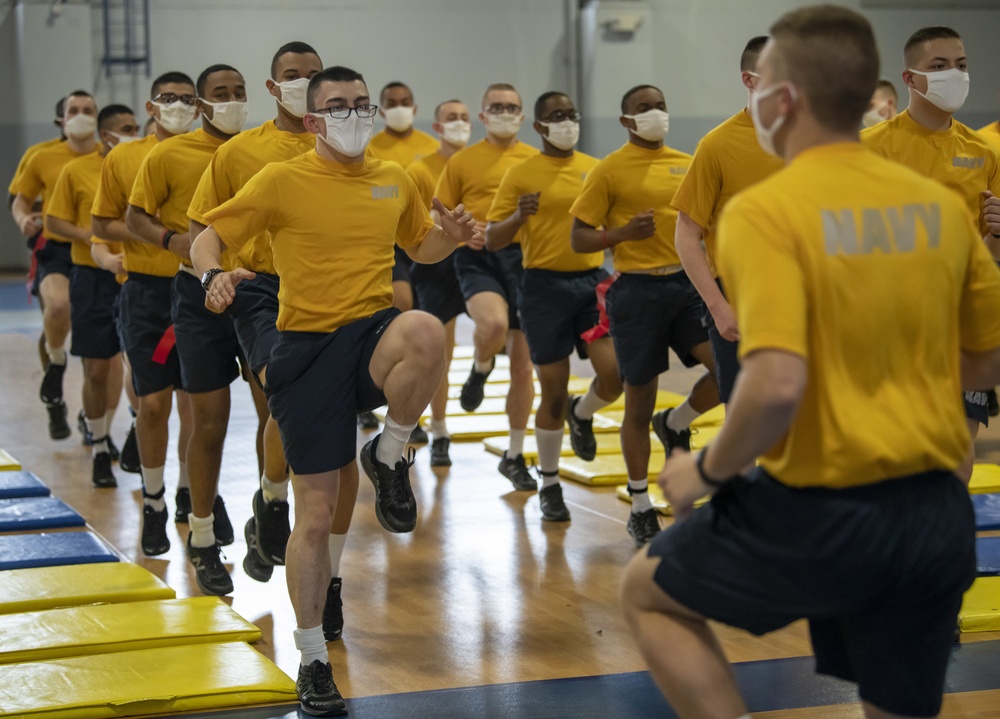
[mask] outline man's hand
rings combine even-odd
[[[740,336],[736,318],[731,305],[728,302],[724,301],[717,306],[710,309],[716,328],[721,336],[726,340],[733,342],[739,341]]]
[[[43,227],[43,215],[39,212],[33,212],[25,215],[19,225],[19,229],[22,235],[26,238],[30,238],[36,235]]]
[[[983,218],[988,227],[988,231],[995,236],[1000,234],[1000,197],[995,196],[991,191],[984,191],[980,194],[984,201],[983,208]]]
[[[711,493],[710,488],[702,481],[696,465],[696,455],[678,448],[673,451],[666,461],[657,481],[672,509],[675,517],[679,520],[686,518],[693,509],[695,501]]]
[[[221,312],[231,305],[235,297],[237,285],[244,280],[254,279],[257,274],[243,268],[237,268],[229,272],[223,272],[215,275],[212,279],[207,292],[206,306],[214,311]]]
[[[518,218],[518,222],[522,224],[531,216],[537,214],[539,207],[540,192],[521,195],[519,198],[517,212]]]
[[[643,240],[653,236],[655,232],[656,228],[654,217],[654,210],[650,209],[635,216],[624,226],[616,230],[620,241],[628,241]]]
[[[124,273],[123,260],[123,254],[109,254],[101,268],[110,272],[116,276],[118,276]]]
[[[433,208],[438,213],[441,228],[457,243],[463,243],[472,249],[481,250],[485,244],[485,225],[476,221],[471,214],[465,211],[464,205],[460,204],[453,210],[448,210],[437,198],[433,198],[432,203]]]

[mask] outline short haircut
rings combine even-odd
[[[629,99],[636,93],[645,89],[652,89],[662,93],[658,87],[647,84],[643,84],[632,87],[624,94],[621,100],[621,110],[622,114],[626,114],[628,112],[627,108]]]
[[[380,91],[379,98],[380,104],[385,94],[388,90],[400,87],[406,89],[410,94],[411,100],[413,97],[413,93],[411,87],[400,81],[393,81],[386,84]]]
[[[898,100],[898,95],[895,87],[892,82],[886,79],[880,79],[877,84],[876,90],[883,90],[887,92],[893,98]]]
[[[458,103],[462,104],[461,100],[453,98],[442,102],[435,108],[434,113],[434,117],[437,121],[441,110],[445,105],[454,103]]]
[[[741,55],[740,62],[740,68],[741,72],[746,71],[755,72],[758,58],[769,37],[765,35],[761,35],[752,38],[745,47]]]
[[[103,108],[98,115],[97,121],[99,129],[105,129],[111,119],[119,115],[127,114],[128,115],[134,115],[133,110],[125,105],[117,104],[113,104]]]
[[[556,96],[569,97],[565,93],[558,91],[547,91],[538,97],[534,105],[534,117],[536,121],[539,121],[542,116],[546,102],[551,98]]]
[[[287,54],[311,54],[319,58],[317,51],[310,45],[304,42],[298,41],[292,41],[280,47],[273,57],[270,69],[270,74],[272,79],[276,79],[278,64],[281,57]]]
[[[169,84],[183,84],[188,85],[194,88],[195,84],[191,77],[184,73],[175,71],[171,71],[163,74],[156,78],[151,86],[150,97],[152,99],[158,96],[162,87]]]
[[[203,97],[205,92],[207,82],[210,75],[217,72],[230,71],[235,72],[243,77],[236,68],[226,64],[214,64],[202,71],[197,80],[196,87],[196,92],[199,97]]]
[[[514,92],[518,97],[518,103],[523,106],[523,101],[520,94],[513,85],[506,83],[493,83],[486,88],[481,102],[481,106],[485,106],[486,97],[493,91],[507,91]]]
[[[362,74],[352,69],[341,66],[333,66],[324,69],[312,77],[308,86],[307,105],[309,111],[314,112],[317,108],[315,100],[315,95],[319,87],[326,82],[352,82],[359,81],[366,84]]]
[[[64,114],[65,110],[66,97],[61,97],[57,102],[55,106],[55,114],[56,118],[62,118]]]
[[[940,26],[933,26],[920,29],[911,35],[904,46],[904,61],[907,68],[912,68],[916,63],[923,48],[924,43],[939,39],[956,39],[961,40],[959,33],[951,28]]]
[[[62,107],[63,113],[60,117],[65,116],[66,104],[70,98],[78,97],[89,98],[94,102],[96,109],[96,100],[90,92],[80,89],[78,89],[71,92],[64,98]]]
[[[797,9],[784,15],[771,28],[774,45],[773,57],[778,78],[788,80],[806,97],[817,122],[826,128],[837,132],[852,133],[861,125],[861,118],[868,107],[878,81],[879,57],[875,39],[870,23],[857,12],[839,6],[825,5]]]

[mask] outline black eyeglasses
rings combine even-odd
[[[378,109],[378,105],[360,105],[354,108],[346,107],[338,107],[324,108],[316,111],[316,114],[321,114],[337,120],[346,120],[350,115],[352,111],[360,118],[371,118],[375,116]]]
[[[544,120],[545,122],[556,123],[567,120],[575,122],[579,122],[582,116],[578,111],[574,110],[567,111],[557,110],[548,115]]]
[[[511,103],[511,104],[494,103],[484,108],[485,113],[497,115],[506,113],[513,114],[518,114],[522,111],[519,105]]]
[[[179,101],[186,105],[195,105],[197,97],[191,94],[179,95],[172,93],[161,93],[151,100],[155,103],[160,103],[169,105]]]

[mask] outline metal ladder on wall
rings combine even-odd
[[[102,0],[103,31],[104,49],[101,62],[105,77],[109,78],[117,72],[137,77],[141,69],[147,78],[151,75],[149,0]]]

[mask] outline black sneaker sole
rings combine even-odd
[[[256,544],[255,531],[255,521],[252,517],[245,523],[244,534],[247,545],[247,553],[242,562],[244,572],[256,581],[266,583],[271,579],[274,567],[263,560],[260,555]]]

